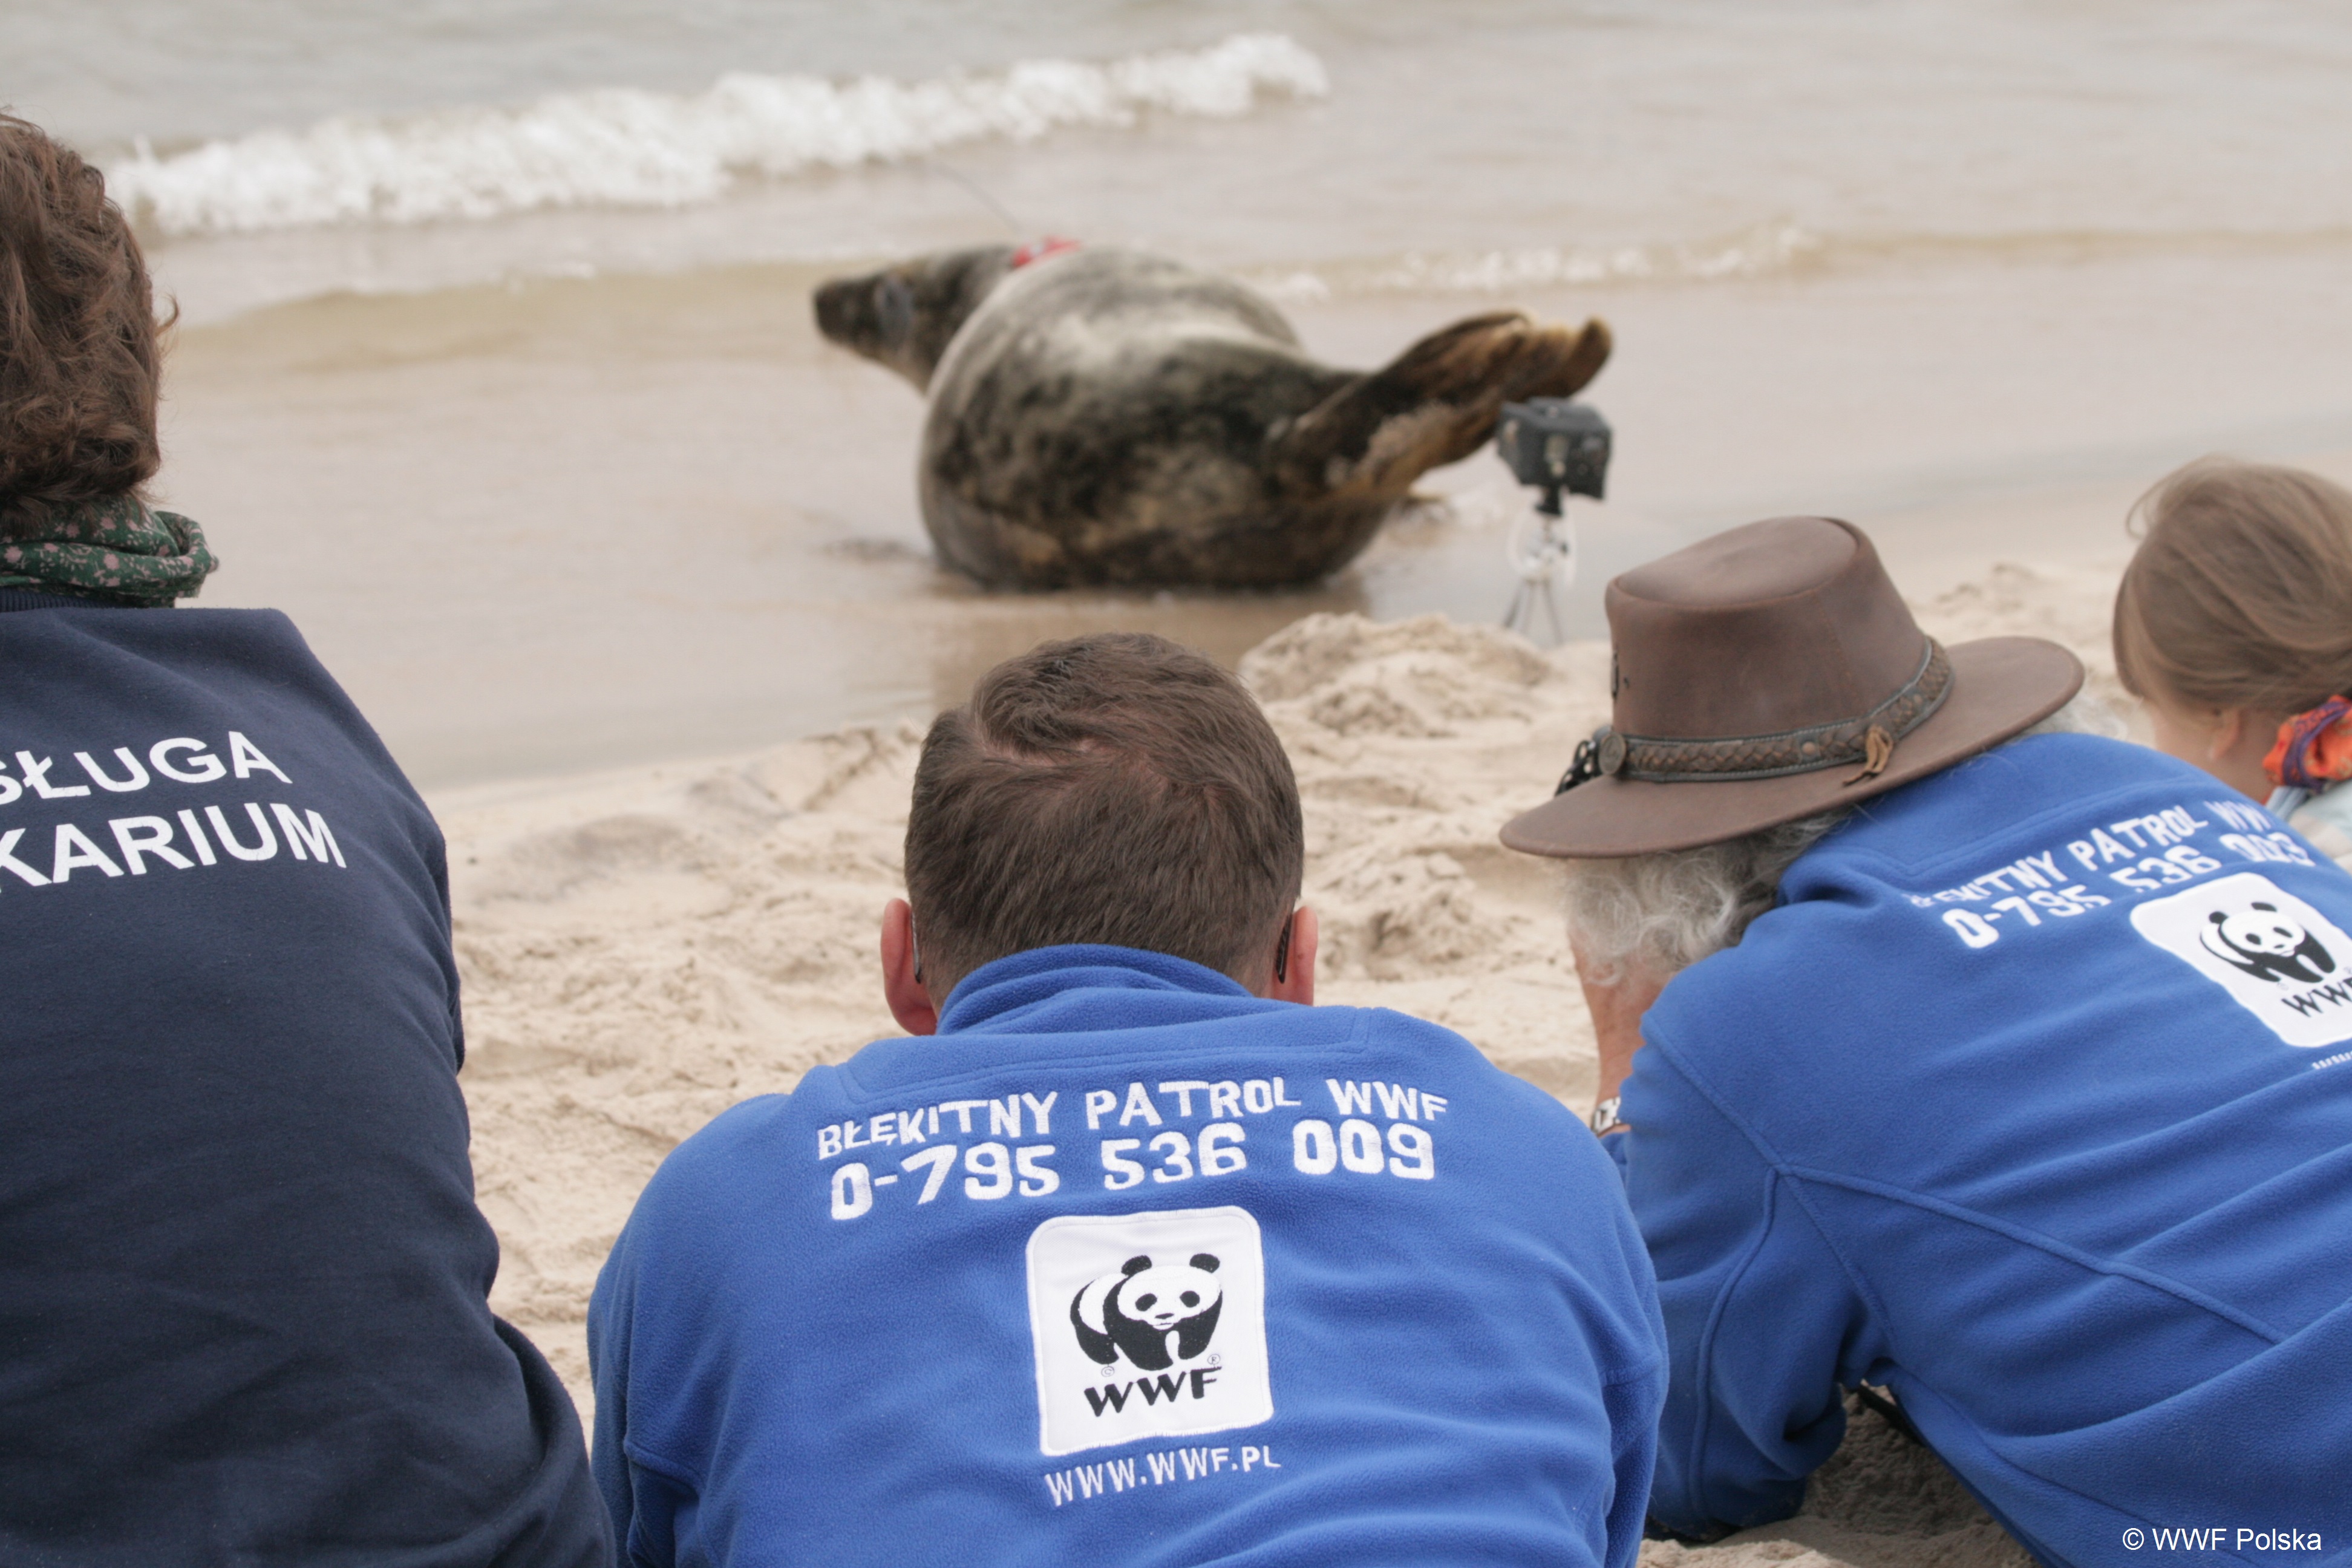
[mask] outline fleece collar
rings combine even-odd
[[[938,1034],[1030,1032],[1055,1027],[1053,1022],[1039,1016],[1045,1005],[1071,991],[1121,990],[1188,994],[1244,1001],[1256,1000],[1244,987],[1228,976],[1194,963],[1170,955],[1109,945],[1068,944],[1032,950],[996,960],[965,976],[954,988],[940,1016]]]

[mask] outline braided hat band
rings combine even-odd
[[[1857,718],[1763,735],[1703,740],[1626,736],[1605,725],[1580,745],[1556,795],[1595,778],[1614,777],[1641,782],[1727,782],[1776,778],[1859,762],[1863,770],[1843,782],[1853,784],[1878,775],[1892,759],[1895,742],[1934,714],[1952,690],[1952,669],[1946,651],[1931,637],[1913,679],[1870,711]]]

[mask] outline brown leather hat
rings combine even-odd
[[[1510,821],[1500,836],[1509,848],[1557,858],[1619,858],[1712,844],[1867,798],[1954,764],[2019,732],[2062,707],[2082,686],[2083,666],[2066,648],[2036,637],[1998,637],[1943,647],[1919,630],[1863,531],[1836,519],[1780,517],[1733,529],[1622,575],[1608,585],[1605,605],[1612,636],[1612,722],[1580,745],[1553,800]]]

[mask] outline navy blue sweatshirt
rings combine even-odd
[[[1889,1384],[1930,1445],[2043,1563],[2084,1567],[2145,1560],[2352,1562],[2352,878],[2210,775],[2140,747],[2071,734],[2023,740],[1875,801],[1790,868],[1773,909],[1738,943],[1677,975],[1647,1016],[1617,1136],[1634,1210],[1654,1259],[1675,1358],[1652,1512],[1682,1531],[1784,1517],[1843,1432],[1838,1384]]]
[[[53,607],[14,595],[0,625],[0,1564],[400,1564],[404,1568],[588,1568],[610,1558],[574,1411],[542,1358],[488,1309],[496,1241],[473,1201],[443,844],[427,811],[351,702],[277,612]]]
[[[599,1478],[634,1564],[1332,1565],[1448,1563],[1629,1568],[1638,1550],[1664,1367],[1652,1281],[1613,1172],[1589,1132],[1549,1097],[1491,1067],[1458,1035],[1390,1012],[1270,1002],[1180,958],[1075,945],[1001,959],[957,985],[933,1037],[888,1039],[723,1115],[664,1162],[604,1268],[591,1310]]]

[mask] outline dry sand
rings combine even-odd
[[[450,841],[470,1047],[465,1072],[480,1197],[505,1248],[494,1305],[543,1346],[587,1413],[583,1314],[596,1271],[637,1193],[668,1150],[732,1102],[792,1088],[803,1071],[896,1030],[879,997],[875,942],[882,902],[900,892],[900,842],[919,729],[909,723],[845,731],[738,760],[449,794],[435,801]],[[1460,1030],[1497,1063],[1581,1108],[1595,1075],[1591,1031],[1563,957],[1551,868],[1499,848],[1495,832],[1508,815],[1544,797],[1578,740],[1605,717],[1607,649],[1590,642],[1542,652],[1507,633],[1431,616],[1390,624],[1318,614],[1278,632],[1242,662],[1298,768],[1307,826],[1307,895],[1323,917],[1322,1000],[1396,1007]],[[1933,1459],[1866,1415],[1797,1520],[1705,1548],[1654,1543],[1642,1560],[1657,1567],[2021,1568],[2027,1562]],[[2095,572],[2002,566],[1919,607],[1924,625],[1948,640],[2023,630],[2064,640],[2092,667],[2095,690],[2115,692],[2105,636],[2113,577]]]

